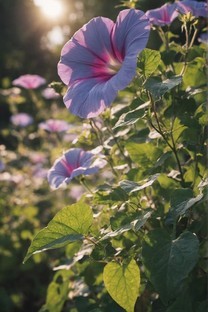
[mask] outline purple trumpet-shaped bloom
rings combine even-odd
[[[27,74],[19,77],[12,82],[13,85],[22,87],[26,89],[35,89],[46,83],[46,80],[42,77],[38,75],[33,75]]]
[[[11,116],[10,120],[13,125],[20,127],[26,127],[33,123],[33,118],[29,115],[26,113],[18,113],[16,114]]]
[[[81,175],[89,175],[95,173],[106,164],[105,160],[101,158],[97,158],[93,152],[87,152],[79,148],[75,148],[67,151],[61,157],[57,159],[48,173],[48,179],[50,186],[54,189],[56,189],[63,185],[67,184],[75,177]]]
[[[187,14],[188,12],[192,13],[193,16],[198,17],[207,17],[208,15],[208,6],[206,2],[199,2],[192,0],[182,0],[184,1],[180,1],[176,2],[178,7],[178,11],[183,14]]]
[[[160,7],[160,8],[149,10],[146,13],[146,15],[149,19],[151,24],[159,26],[163,26],[171,24],[173,20],[177,17],[179,13],[177,10],[177,3],[169,4],[171,3],[167,3]]]
[[[61,52],[61,58],[58,64],[58,73],[63,82],[69,87],[64,97],[64,102],[67,108],[74,114],[84,118],[89,118],[97,116],[107,107],[109,107],[117,95],[118,91],[124,89],[132,80],[136,72],[137,60],[137,56],[146,46],[149,35],[149,22],[145,15],[142,11],[130,9],[132,10],[124,10],[120,12],[115,23],[110,19],[102,17],[98,17],[91,20],[79,30],[75,34],[65,45]]]
[[[39,124],[39,128],[45,130],[49,132],[62,132],[67,131],[70,127],[70,126],[66,121],[55,119],[49,119],[49,120],[42,122]]]
[[[199,36],[198,41],[207,45],[208,45],[208,33],[206,32],[207,33],[203,33]]]

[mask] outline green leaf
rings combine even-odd
[[[187,130],[187,127],[181,123],[181,121],[177,118],[175,118],[173,125],[172,132],[174,141],[177,142],[177,141],[180,137],[184,131],[186,128]]]
[[[170,201],[171,206],[169,214],[174,219],[185,214],[187,210],[202,199],[203,195],[204,194],[200,194],[196,197],[193,197],[193,193],[191,189],[176,189],[173,193],[171,197],[171,203]]]
[[[106,240],[106,239],[115,237],[132,229],[132,225],[131,224],[127,224],[123,226],[122,226],[118,229],[114,231],[112,231],[104,235],[101,239],[101,241]]]
[[[119,127],[125,126],[129,126],[134,124],[145,115],[145,109],[149,106],[149,102],[146,102],[135,109],[121,115],[119,119],[113,129],[115,129]]]
[[[152,78],[152,77],[147,80],[144,86],[145,86],[146,89],[150,91],[154,99],[157,99],[163,96],[164,94],[178,85],[182,82],[182,77],[180,76],[174,76],[166,80],[162,81],[156,77]]]
[[[200,87],[207,84],[207,79],[205,63],[206,65],[206,58],[204,57],[197,57],[190,63],[189,63],[184,75],[183,79],[183,83],[185,88],[192,86],[196,87]]]
[[[172,157],[172,152],[168,151],[169,152],[165,152],[161,155],[162,156],[158,158],[154,165],[155,168],[162,166],[166,161],[168,159]]]
[[[180,286],[182,285],[182,281],[186,278],[197,262],[198,258],[199,241],[193,233],[187,232],[182,233],[177,239],[173,240],[165,230],[159,229],[151,232],[147,235],[143,244],[143,251],[142,253],[143,263],[145,267],[146,273],[164,303],[167,304],[169,300],[174,298],[180,291]]]
[[[90,227],[92,225],[93,217],[90,207],[82,202],[77,203],[66,207],[59,211],[53,219],[49,222],[48,226],[40,231],[34,238],[29,248],[26,256],[23,262],[26,262],[31,255],[37,253],[50,249],[62,247],[70,243],[75,241],[82,240],[84,234],[87,234]]]
[[[59,270],[55,275],[47,290],[47,294],[46,301],[45,305],[41,308],[40,312],[48,311],[53,312],[61,312],[65,301],[67,300],[69,289],[69,283],[70,271],[64,270]]]
[[[203,126],[207,126],[208,124],[208,118],[207,103],[202,103],[204,104],[201,104],[198,108],[195,113],[195,115],[198,119],[199,120],[199,124]]]
[[[135,223],[134,221],[134,229],[136,232],[140,230],[141,227],[145,224],[147,220],[151,217],[152,211],[151,211],[147,209],[145,209],[145,211],[144,211],[142,216],[137,219]],[[147,210],[149,211],[146,212],[146,210]]]
[[[147,143],[143,143],[127,142],[127,143],[125,146],[128,152],[130,157],[135,163],[144,168],[148,168],[150,165],[152,168],[153,163],[155,163],[162,154],[162,152],[160,149],[149,142]]]
[[[128,231],[133,230],[136,232],[141,228],[150,217],[152,213],[152,210],[146,209],[145,210],[145,211],[141,213],[141,215],[137,218],[133,220],[129,223],[119,227],[119,228],[104,235],[100,240],[101,241],[118,236]]]
[[[131,193],[139,191],[144,189],[149,186],[150,186],[156,181],[160,174],[157,174],[153,175],[144,180],[137,183],[137,182],[130,181],[126,180],[120,182],[119,184],[122,189],[128,193],[132,194]]]
[[[185,289],[178,295],[174,303],[170,305],[166,311],[167,312],[192,312],[192,298],[189,292]]]
[[[110,204],[124,202],[128,200],[128,196],[126,192],[122,189],[119,187],[112,187],[111,185],[105,184],[103,185],[102,185],[98,188],[94,197],[94,202],[100,204]]]
[[[134,306],[136,301],[139,294],[140,282],[140,272],[139,268],[136,263],[135,260],[131,260],[128,264],[120,264],[115,262],[111,262],[106,265],[104,269],[103,276],[105,286],[111,297],[123,308],[128,312],[134,312]]]
[[[142,71],[145,77],[147,77],[151,75],[156,70],[159,65],[161,60],[161,56],[159,51],[148,49],[146,48],[140,53],[138,61],[138,66]]]

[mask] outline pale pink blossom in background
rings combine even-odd
[[[70,125],[65,121],[57,119],[49,119],[45,121],[40,123],[39,126],[39,128],[45,130],[49,132],[62,132],[67,131],[70,127]]]
[[[56,99],[60,97],[60,95],[56,92],[55,91],[53,88],[49,87],[45,89],[42,91],[43,98],[44,97],[46,99]]]
[[[13,85],[22,87],[26,89],[35,89],[46,83],[46,80],[42,77],[38,75],[34,75],[26,74],[27,75],[23,75],[14,80],[13,81],[12,83]]]
[[[23,127],[25,127],[31,125],[33,123],[33,119],[29,114],[25,113],[19,113],[12,115],[10,119],[11,123],[16,126]]]
[[[5,172],[1,174],[0,177],[0,181],[5,182],[12,182],[16,184],[22,183],[25,179],[23,176],[24,175],[18,174],[12,174],[8,172]]]
[[[41,153],[31,153],[29,156],[30,161],[34,164],[40,164],[40,163],[42,164],[46,162],[46,158],[45,154]]]

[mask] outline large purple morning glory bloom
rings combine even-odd
[[[86,175],[94,174],[107,163],[104,159],[96,157],[93,152],[87,152],[79,148],[75,148],[67,151],[61,157],[57,159],[48,173],[48,179],[50,186],[54,189],[56,189],[63,185],[67,184],[75,177],[83,174]]]
[[[69,87],[64,97],[64,102],[67,108],[74,114],[84,118],[88,118],[95,117],[111,104],[117,95],[118,91],[124,89],[131,81],[136,74],[137,56],[145,47],[147,43],[149,35],[149,22],[142,11],[130,9],[132,10],[124,10],[120,12],[115,23],[110,19],[102,17],[98,17],[91,20],[79,30],[75,34],[65,45],[62,50],[60,62],[58,64],[58,73],[63,82]]]
[[[193,16],[198,17],[207,17],[208,15],[208,6],[206,2],[199,2],[192,0],[184,0],[182,1],[178,1],[177,4],[178,7],[178,11],[184,14],[186,14],[189,12],[191,12]]]
[[[149,10],[146,13],[146,15],[149,19],[152,25],[162,26],[171,24],[173,20],[177,17],[179,13],[176,9],[177,9],[177,3],[169,4],[171,3],[167,3],[160,7],[160,8]]]

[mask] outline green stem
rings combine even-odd
[[[84,177],[81,177],[79,180],[80,182],[89,193],[93,194],[93,193],[89,186],[88,186],[86,181]]]
[[[154,115],[157,125],[157,127],[155,127],[151,122],[151,124],[156,131],[160,134],[166,143],[170,148],[174,154],[177,163],[181,178],[181,183],[184,188],[185,183],[183,175],[182,167],[181,166],[177,151],[174,139],[172,133],[172,129],[171,132],[171,140],[172,144],[171,145],[163,132],[162,128],[161,127],[160,122],[158,118],[156,110],[155,103],[153,100],[151,95],[149,93],[150,102],[151,102]]]
[[[90,124],[95,133],[96,136],[99,142],[99,144],[103,146],[104,148],[104,145],[102,135],[102,130],[101,132],[98,126],[97,128],[96,122],[92,119],[90,119]]]
[[[105,151],[106,153],[107,151],[106,159],[111,168],[113,173],[114,173],[115,176],[119,176],[118,175],[117,171],[114,168],[113,160],[111,156],[109,154],[107,149],[105,148],[102,135],[102,131],[97,126],[94,120],[92,118],[90,121],[90,124],[92,128],[95,132],[95,134],[99,142],[102,146]]]
[[[172,132],[171,130],[171,140],[173,145],[172,148],[173,146],[172,150],[175,156],[177,163],[180,174],[181,180],[181,184],[184,188],[185,184],[185,182],[182,169],[180,161],[178,155],[175,143]]]
[[[196,27],[193,35],[193,36],[189,45],[189,48],[191,48],[193,44],[195,39],[198,32],[198,30]]]
[[[112,130],[109,126],[110,125],[106,125],[107,129],[112,136],[121,154],[126,161],[130,169],[132,168],[132,164],[130,158],[126,156],[118,140],[114,134]]]
[[[176,231],[177,221],[175,217],[174,218],[173,225],[172,236],[172,240],[176,239]]]

